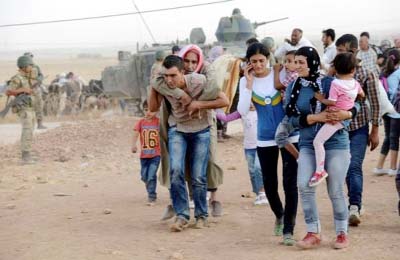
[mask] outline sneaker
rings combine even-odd
[[[168,220],[172,218],[176,215],[175,211],[172,206],[173,205],[168,205],[165,210],[161,219],[163,221]]]
[[[351,205],[349,209],[349,225],[352,226],[358,226],[361,222],[360,218],[360,214],[359,209],[357,205]]]
[[[320,245],[321,241],[320,237],[318,237],[318,234],[314,233],[308,232],[306,236],[301,240],[296,243],[296,246],[302,249],[310,249],[318,247]]]
[[[156,198],[148,198],[147,205],[150,206],[154,206],[156,202]]]
[[[294,239],[292,234],[284,234],[283,237],[283,245],[288,246],[293,246],[297,243],[296,242]]]
[[[209,227],[208,218],[206,217],[200,217],[196,219],[194,227],[196,229],[208,228]]]
[[[340,232],[337,236],[336,240],[333,245],[333,248],[336,249],[341,249],[345,248],[349,246],[349,242],[348,237],[344,232]]]
[[[388,174],[389,170],[390,169],[378,168],[374,168],[372,172],[373,172],[373,175],[378,176],[382,176]]]
[[[328,177],[328,173],[324,170],[321,172],[315,172],[312,176],[309,182],[309,186],[312,187],[314,187],[320,184],[324,179]]]
[[[281,236],[283,235],[283,231],[284,225],[282,222],[282,220],[278,220],[278,218],[275,222],[274,231],[274,235],[277,236]]]
[[[254,205],[267,205],[269,203],[267,198],[265,194],[266,193],[260,193],[260,194],[256,196],[256,198],[254,202]]]
[[[188,221],[185,219],[181,217],[177,217],[175,220],[175,221],[170,227],[170,231],[173,232],[180,232],[187,227],[188,227]]]
[[[398,169],[389,169],[388,171],[388,175],[391,176],[396,176],[398,172]]]
[[[189,207],[190,209],[194,209],[195,207],[194,202],[195,201],[191,200],[189,202]]]

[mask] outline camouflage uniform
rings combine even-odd
[[[22,125],[21,140],[21,149],[22,155],[26,154],[30,154],[32,145],[34,125],[35,125],[35,116],[32,105],[35,103],[35,97],[31,96],[32,101],[30,105],[25,106],[17,108],[13,107],[13,112],[18,114],[18,116]],[[28,75],[22,72],[11,78],[10,82],[7,88],[11,90],[16,90],[20,88],[31,88],[31,84],[30,84]]]
[[[43,118],[43,101],[41,93],[41,89],[40,87],[42,83],[43,79],[43,75],[41,71],[39,66],[35,64],[35,65],[32,66],[32,70],[29,76],[29,80],[30,86],[31,87],[33,91],[34,101],[33,106],[38,124],[38,128],[45,128],[42,124]]]

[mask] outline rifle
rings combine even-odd
[[[13,108],[13,112],[16,112],[20,111],[23,107],[32,106],[32,100],[29,94],[22,93],[18,95],[13,99],[14,100],[9,101],[9,95],[7,99],[5,108],[0,112],[0,117],[3,118],[4,118],[10,109],[11,108]]]

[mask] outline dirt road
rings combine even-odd
[[[296,259],[400,259],[400,218],[397,213],[397,197],[393,177],[376,177],[371,175],[371,170],[376,162],[377,152],[368,153],[364,167],[365,173],[364,194],[366,212],[359,227],[350,229],[351,247],[340,251],[331,250],[330,243],[334,236],[332,210],[324,185],[319,186],[319,204],[324,240],[322,248],[310,251],[301,251],[293,247],[286,247],[280,244],[280,238],[272,236],[274,217],[269,207],[252,206],[253,198],[242,198],[241,194],[249,192],[251,188],[241,143],[242,133],[235,133],[232,139],[218,145],[218,158],[225,171],[225,183],[220,189],[219,195],[224,207],[224,215],[220,218],[210,218],[211,227],[204,229],[188,229],[181,233],[169,233],[168,226],[172,223],[159,221],[165,206],[168,202],[168,192],[164,187],[158,186],[159,200],[155,206],[147,207],[145,188],[139,177],[139,160],[137,154],[130,154],[130,135],[134,120],[125,116],[108,119],[98,119],[71,125],[65,125],[35,136],[34,152],[40,159],[40,164],[29,166],[18,166],[18,144],[0,144],[0,260],[57,260],[84,259],[93,260],[114,259],[118,260],[147,259]],[[299,204],[295,237],[300,240],[305,234],[304,218]]]

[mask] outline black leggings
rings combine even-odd
[[[297,177],[297,161],[286,149],[282,148],[281,153],[283,164],[283,187],[285,195],[285,208],[283,208],[278,191],[278,173],[277,169],[279,152],[279,148],[275,145],[270,147],[257,147],[257,151],[261,166],[263,177],[264,188],[272,210],[274,213],[277,219],[284,217],[284,225],[283,234],[293,234],[296,219],[298,200]]]
[[[391,150],[398,151],[399,149],[400,126],[400,119],[395,119],[391,118],[386,115],[383,116],[384,124],[384,129],[385,135],[383,143],[381,149],[380,153],[383,155],[387,155],[390,149]]]

